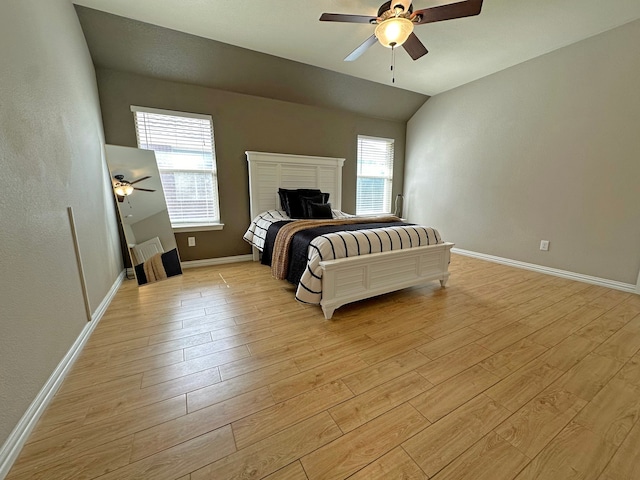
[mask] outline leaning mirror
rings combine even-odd
[[[176,242],[170,222],[154,151],[120,146],[106,145],[107,162],[115,196],[131,262],[134,267],[135,275],[139,285],[153,283],[182,273]]]

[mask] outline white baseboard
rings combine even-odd
[[[91,321],[87,323],[69,350],[60,362],[22,417],[5,442],[0,448],[0,479],[4,479],[8,473],[40,417],[54,396],[74,362],[77,358],[88,339],[98,324],[126,276],[124,270],[117,278],[107,294],[91,316]]]
[[[253,260],[253,256],[250,254],[244,255],[216,258],[181,262],[182,269],[225,264],[234,263],[244,262]]]
[[[636,289],[636,285],[577,273],[553,268],[490,255],[456,248],[452,248],[453,253],[515,267],[564,278],[582,282],[606,287],[630,293],[638,293]]]

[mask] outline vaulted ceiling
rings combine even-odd
[[[388,85],[392,82],[390,73],[391,51],[376,44],[355,62],[343,62],[343,58],[373,33],[373,26],[366,24],[329,23],[317,21],[323,12],[375,15],[383,0],[323,0],[303,1],[281,0],[134,0],[73,0],[77,4],[253,50]],[[401,50],[396,56],[396,87],[431,96],[631,21],[640,18],[640,0],[486,0],[479,16],[417,26],[415,32],[429,50],[429,54],[414,62]],[[448,0],[415,0],[413,8],[418,9],[452,2]]]
[[[481,15],[417,26],[414,31],[430,52],[415,62],[402,50],[396,52],[395,83],[391,84],[391,51],[376,43],[354,62],[346,62],[342,59],[374,32],[370,24],[319,22],[322,12],[375,15],[382,0],[316,0],[312,1],[256,0],[134,0],[71,0],[75,5],[95,64],[99,67],[118,69],[165,79],[299,103],[346,110],[369,116],[405,121],[431,96],[448,90],[615,27],[640,18],[640,0],[484,0]],[[414,8],[418,9],[452,2],[448,0],[415,0]]]

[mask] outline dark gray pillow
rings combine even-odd
[[[289,217],[289,211],[287,202],[287,198],[286,194],[287,190],[280,188],[278,192],[279,197],[281,206],[281,209],[285,211]]]
[[[304,218],[304,206],[301,197],[305,196],[308,197],[317,195],[323,193],[318,189],[299,189],[293,190],[280,188],[278,192],[281,200],[281,204],[290,218],[299,219]],[[283,201],[283,196],[284,198],[284,204]]]
[[[318,203],[309,201],[307,204],[307,209],[309,216],[306,218],[313,219],[332,219],[332,209],[330,203]]]
[[[312,196],[304,196],[300,197],[303,208],[303,212],[304,218],[314,218],[310,212],[309,203],[314,203],[323,204],[327,203],[329,197],[329,193],[322,193]]]

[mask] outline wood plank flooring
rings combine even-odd
[[[272,279],[268,268],[252,262],[187,270],[182,277],[138,289],[132,281],[124,283],[12,468],[7,479],[141,479],[166,480],[235,479],[306,480],[334,479],[537,480],[639,480],[640,470],[640,296],[453,255],[448,288],[441,289],[438,282],[342,307],[326,322],[319,307],[296,303],[291,285]]]

